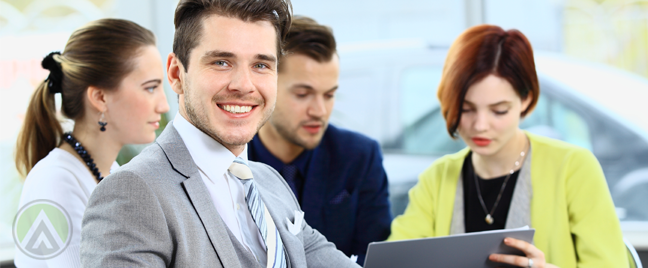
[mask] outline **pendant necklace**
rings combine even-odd
[[[485,213],[486,213],[485,222],[490,225],[494,224],[494,219],[492,216],[501,198],[507,183],[511,176],[522,162],[520,161],[524,158],[526,150],[526,145],[525,148],[520,154],[513,167],[509,172],[506,177],[504,181],[494,204],[490,212],[487,209],[481,193],[476,172],[473,164],[474,177],[477,190],[478,198]]]

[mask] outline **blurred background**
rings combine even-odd
[[[440,156],[458,151],[466,145],[448,138],[435,94],[447,48],[462,31],[471,26],[484,23],[521,30],[529,39],[534,47],[542,94],[535,112],[521,123],[526,130],[579,145],[593,151],[603,167],[625,236],[638,250],[644,262],[648,263],[648,136],[648,24],[648,0],[403,0],[397,1],[375,0],[293,0],[294,13],[309,16],[333,28],[338,43],[341,60],[340,85],[331,123],[369,135],[381,143],[385,157],[384,164],[389,176],[393,214],[401,214],[407,204],[407,192],[416,182],[418,174]],[[125,18],[154,31],[163,60],[171,50],[174,30],[173,13],[178,0],[0,0],[0,257],[0,267],[12,267],[14,246],[11,231],[23,182],[15,168],[13,157],[16,139],[30,97],[35,87],[48,73],[40,67],[40,60],[51,51],[62,51],[69,35],[77,28],[90,21],[106,17]],[[171,110],[164,119],[171,120],[177,110],[177,98],[164,83]],[[143,147],[130,146],[121,151],[118,162],[125,163]]]

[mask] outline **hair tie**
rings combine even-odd
[[[63,75],[62,70],[60,64],[54,59],[54,55],[62,55],[59,51],[49,53],[42,61],[41,64],[43,68],[51,71],[46,80],[48,87],[49,91],[53,94],[62,92],[62,88],[61,84]]]

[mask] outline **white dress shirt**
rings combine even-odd
[[[211,196],[213,203],[224,222],[240,243],[256,256],[259,263],[266,267],[266,247],[258,228],[251,216],[245,200],[244,187],[240,180],[231,174],[228,169],[236,157],[232,152],[190,123],[178,113],[173,120],[173,124],[183,141],[195,163],[198,167],[202,178]],[[239,156],[247,161],[247,144]]]

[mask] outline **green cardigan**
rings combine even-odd
[[[560,141],[532,134],[526,132],[531,144],[531,179],[532,189],[531,210],[531,227],[536,229],[534,240],[535,246],[544,252],[547,262],[562,267],[629,267],[621,229],[602,169],[594,155],[588,150]],[[420,175],[418,184],[409,191],[409,203],[406,211],[392,222],[390,240],[414,239],[449,235],[456,190],[463,163],[470,149],[466,148],[458,153],[447,155],[437,160]]]

